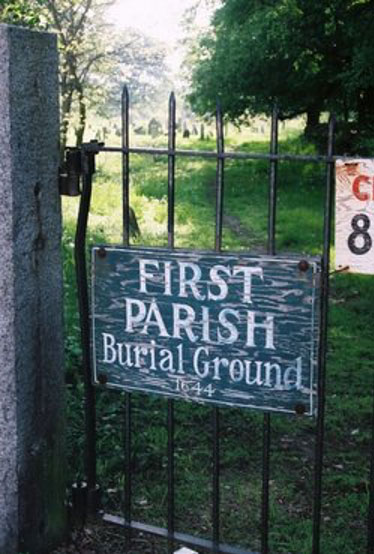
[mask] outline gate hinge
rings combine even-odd
[[[84,143],[79,147],[67,147],[65,151],[65,158],[59,170],[59,189],[61,195],[74,196],[79,196],[81,193],[80,181],[83,174],[87,175],[91,175],[95,173],[95,155],[99,153],[100,149],[104,144],[94,140],[88,143]]]

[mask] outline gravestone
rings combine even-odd
[[[64,461],[62,273],[61,252],[61,216],[58,186],[59,146],[58,63],[56,36],[27,30],[15,26],[0,25],[0,281],[0,550],[1,554],[50,552],[51,548],[60,541],[65,531],[65,473]]]
[[[152,118],[149,123],[148,126],[148,134],[153,138],[157,138],[162,132],[162,126],[160,122],[156,119]]]
[[[139,126],[134,129],[134,133],[137,135],[145,135],[145,128],[143,126]]]

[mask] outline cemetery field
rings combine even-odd
[[[329,346],[327,373],[326,439],[324,478],[322,552],[326,554],[357,554],[365,550],[369,478],[369,451],[373,396],[372,322],[374,318],[374,276],[345,275],[337,273],[331,279]],[[275,552],[307,554],[311,551],[314,445],[315,420],[307,418],[277,414],[271,416],[272,438],[270,491],[270,551]],[[221,408],[221,524],[222,542],[260,550],[260,536],[262,447],[262,413],[243,409]],[[176,530],[210,538],[211,532],[212,408],[175,401],[176,423]],[[135,479],[133,485],[134,519],[163,527],[167,521],[167,456],[166,399],[134,393],[133,461]],[[277,252],[317,255],[321,252],[325,179],[325,166],[281,161],[279,169]],[[223,249],[229,251],[266,252],[268,178],[268,163],[263,161],[231,162],[226,163],[225,183]],[[68,412],[69,482],[83,479],[83,389],[80,374],[80,347],[73,256],[73,244],[78,198],[63,198],[67,394]],[[204,160],[176,159],[176,226],[175,243],[177,248],[213,249],[215,214],[215,163]],[[135,245],[167,246],[167,157],[131,155],[131,202],[141,234],[132,239]],[[102,488],[105,512],[120,514],[123,499],[124,446],[123,442],[124,402],[123,393],[98,391],[98,480]],[[100,154],[97,165],[89,229],[89,242],[121,243],[121,158],[115,154]],[[120,553],[123,539],[119,530],[98,527],[93,534],[104,544],[102,552]],[[237,135],[226,143],[228,148],[267,153],[268,143],[248,141]],[[280,140],[280,153],[312,153],[312,148],[297,137]],[[178,140],[179,148],[215,149],[214,141]],[[136,539],[133,552],[152,552],[152,541],[144,536]],[[154,551],[163,553],[166,545],[159,544]]]

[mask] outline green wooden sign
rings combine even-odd
[[[124,390],[134,390],[218,405],[237,406],[277,412],[314,414],[316,409],[316,393],[320,282],[320,260],[315,258],[302,259],[289,257],[171,251],[103,246],[96,246],[92,252],[92,303],[93,383]]]

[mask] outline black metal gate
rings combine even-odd
[[[268,224],[267,253],[274,256],[276,250],[275,234],[277,219],[277,169],[279,160],[323,164],[326,168],[322,265],[322,280],[319,365],[318,380],[318,410],[315,427],[314,493],[312,553],[320,553],[322,477],[324,442],[326,351],[328,319],[329,277],[333,194],[334,164],[337,157],[333,155],[335,126],[334,116],[330,117],[329,123],[326,155],[317,156],[278,154],[278,113],[275,107],[272,115],[271,126],[270,153],[265,154],[225,151],[222,113],[218,103],[216,114],[216,152],[197,150],[186,150],[176,149],[176,105],[173,93],[169,97],[168,148],[151,148],[129,146],[129,94],[125,86],[122,97],[122,147],[106,146],[95,141],[67,151],[67,174],[62,181],[62,194],[79,194],[79,178],[82,174],[82,189],[75,243],[75,257],[77,274],[84,368],[86,433],[85,470],[88,487],[88,503],[90,511],[95,511],[97,506],[95,390],[91,382],[89,297],[88,292],[86,258],[86,235],[96,155],[101,152],[122,153],[123,203],[123,244],[130,245],[129,164],[130,154],[158,155],[168,157],[168,249],[174,249],[175,163],[177,157],[202,158],[216,160],[216,196],[215,251],[220,252],[222,245],[224,176],[225,160],[269,160]],[[220,537],[220,408],[212,408],[212,429],[213,439],[212,462],[212,537],[208,540],[177,532],[175,524],[174,435],[175,431],[174,410],[174,400],[167,399],[167,421],[168,443],[167,451],[168,499],[167,529],[132,520],[132,416],[131,393],[127,392],[125,396],[125,473],[124,512],[123,517],[104,515],[105,521],[122,526],[126,529],[127,545],[129,549],[132,529],[168,539],[168,552],[173,552],[176,544],[181,543],[201,551],[237,554],[251,553],[222,543]],[[261,529],[261,553],[269,553],[269,490],[271,434],[271,414],[265,413],[263,418],[262,485]],[[367,552],[374,553],[374,465],[372,461]],[[371,452],[374,461],[374,447],[372,441]]]

